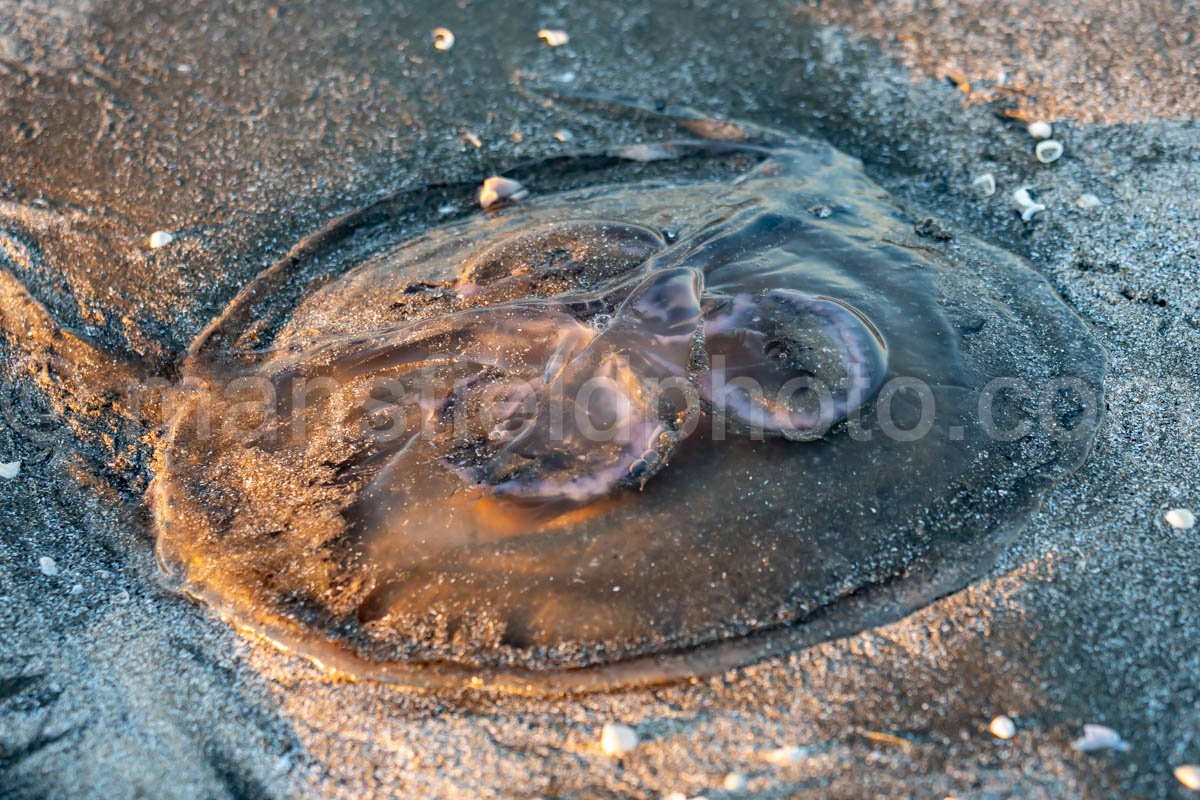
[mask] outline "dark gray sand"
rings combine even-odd
[[[563,150],[553,133],[569,129],[572,149],[634,140],[638,123],[546,110],[514,90],[517,75],[669,100],[826,138],[865,162],[868,172],[916,212],[953,224],[1028,257],[1090,326],[1111,355],[1107,419],[1088,464],[1059,486],[992,576],[897,623],[687,685],[567,699],[405,692],[379,684],[343,682],[228,626],[158,586],[139,489],[149,470],[136,453],[95,438],[83,447],[31,407],[10,405],[0,435],[0,461],[23,460],[21,474],[5,482],[0,557],[0,794],[13,797],[544,796],[724,797],[727,772],[747,775],[746,797],[1187,797],[1171,770],[1200,760],[1199,533],[1168,528],[1164,510],[1200,506],[1197,416],[1200,393],[1200,296],[1197,292],[1200,140],[1194,117],[1195,11],[1117,11],[1119,40],[1101,47],[1067,25],[1047,48],[1026,107],[1078,112],[1079,120],[1051,118],[1066,155],[1042,166],[1008,98],[976,103],[933,72],[907,72],[882,37],[819,24],[827,16],[878,31],[887,14],[747,2],[740,9],[561,5],[498,14],[493,6],[419,8],[367,3],[248,9],[243,5],[7,2],[0,7],[0,214],[29,233],[0,255],[62,322],[115,350],[167,363],[248,279],[325,220],[384,194],[438,180],[472,180],[525,158]],[[1034,21],[1078,14],[1077,4],[1012,5],[969,37],[976,49],[1027,62]],[[1131,746],[1087,755],[1070,748],[1085,722],[1112,726]],[[1096,69],[1088,81],[1057,83],[1054,65],[1096,58],[1103,49],[1137,69]],[[643,742],[620,760],[599,751],[599,727],[612,720],[634,726]],[[922,29],[948,53],[969,36],[957,15],[932,14]],[[1026,185],[1048,209],[1025,223],[1013,209],[1012,191]],[[1016,737],[1002,742],[984,730],[996,713],[1016,718]],[[566,28],[571,43],[554,50],[536,40],[538,27]],[[429,32],[442,25],[457,34],[451,51],[435,51]],[[175,232],[176,242],[151,252],[144,241],[154,229]],[[991,171],[998,191],[980,199],[970,181]],[[802,748],[782,767],[763,755],[784,745]],[[1097,195],[1099,208],[1076,208],[1080,193]],[[1176,49],[1155,44],[1168,34],[1184,38]],[[43,575],[40,558],[54,558],[58,574]],[[1001,19],[1024,18],[1010,36]]]

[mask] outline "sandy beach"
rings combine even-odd
[[[1200,511],[1200,236],[1200,10],[1187,2],[1085,3],[761,3],[545,4],[534,7],[320,2],[304,5],[0,0],[0,260],[65,327],[132,361],[165,369],[244,284],[327,220],[393,193],[438,182],[470,182],[530,159],[636,141],[645,134],[638,119],[562,112],[520,90],[531,81],[651,98],[824,139],[851,155],[917,219],[928,218],[1020,254],[1048,280],[1109,353],[1106,418],[1085,466],[1061,482],[987,577],[896,622],[711,677],[656,688],[568,697],[413,691],[329,675],[165,589],[159,579],[144,492],[153,472],[145,442],[75,434],[38,406],[14,401],[37,381],[16,367],[20,341],[0,343],[6,411],[0,421],[0,462],[21,461],[19,474],[0,483],[0,795],[16,798],[534,797],[1103,798],[1196,796],[1172,772],[1200,760],[1200,530],[1171,527],[1169,509]],[[601,751],[600,729],[610,721],[633,727],[640,743],[619,759]],[[1084,752],[1072,747],[1087,723],[1111,727],[1128,746]],[[1041,164],[1027,123],[1048,121],[1064,155]],[[1046,209],[1023,221],[1012,195],[1025,187]],[[536,36],[540,27],[569,31],[569,43],[551,48]],[[996,715],[1012,718],[1016,734],[1003,740],[987,730]],[[454,31],[453,48],[434,48],[435,27]],[[996,192],[982,197],[973,180],[990,172]],[[148,235],[169,230],[172,243],[151,250]]]

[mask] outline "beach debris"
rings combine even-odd
[[[117,605],[129,605],[131,598],[130,593],[126,590],[122,590],[113,595],[113,603]]]
[[[996,182],[993,174],[989,172],[980,175],[973,179],[971,185],[982,197],[989,197],[995,194],[996,188]]]
[[[11,480],[19,474],[22,462],[19,460],[11,462],[0,462],[0,478]]]
[[[745,790],[748,784],[748,780],[745,774],[738,772],[730,772],[724,777],[722,785],[725,790],[729,792],[740,792]]]
[[[1091,752],[1109,749],[1121,752],[1127,752],[1130,748],[1130,744],[1124,740],[1116,731],[1104,725],[1092,724],[1084,724],[1083,729],[1083,736],[1073,742],[1071,749],[1082,752]]]
[[[603,752],[610,756],[622,756],[634,750],[638,744],[639,738],[636,732],[629,726],[619,723],[610,722],[605,724],[601,730],[600,745]]]
[[[52,577],[58,575],[58,567],[55,559],[47,556],[43,556],[39,558],[39,569],[43,575]]]
[[[1050,138],[1053,134],[1053,129],[1050,123],[1043,121],[1034,121],[1027,126],[1027,130],[1030,136],[1039,140],[1045,140]]]
[[[1194,513],[1188,509],[1182,508],[1175,508],[1168,511],[1164,514],[1164,519],[1167,524],[1174,529],[1179,530],[1191,530],[1196,524],[1196,518]]]
[[[174,235],[166,231],[159,230],[152,233],[148,239],[148,246],[152,249],[158,249],[166,246],[172,243],[175,239]]]
[[[1191,764],[1187,764],[1176,767],[1173,773],[1176,779],[1184,786],[1188,789],[1194,791],[1200,791],[1200,765]]]
[[[868,730],[860,732],[862,736],[867,739],[874,742],[895,746],[906,749],[911,746],[911,742],[904,738],[887,732]]]
[[[558,47],[567,44],[570,38],[568,33],[562,30],[556,29],[550,29],[542,28],[537,33],[537,37],[543,42],[551,47]]]
[[[505,201],[519,201],[528,197],[529,193],[525,187],[517,181],[499,176],[491,176],[484,180],[478,195],[478,201],[481,208],[486,209],[492,206]]]
[[[84,590],[84,586],[80,583],[75,583],[69,591],[69,595],[80,595]]]
[[[1013,194],[1013,199],[1017,208],[1021,213],[1021,217],[1023,221],[1029,221],[1039,212],[1046,210],[1046,206],[1035,201],[1032,197],[1027,187],[1023,187],[1016,190]]]
[[[914,227],[914,232],[918,235],[924,237],[932,238],[938,241],[949,241],[953,239],[953,234],[942,226],[935,218],[928,217],[918,222]]]
[[[1039,142],[1035,147],[1035,154],[1039,162],[1046,164],[1052,163],[1057,160],[1062,156],[1064,149],[1062,143],[1056,140],[1048,139]]]
[[[1095,194],[1089,193],[1082,193],[1075,201],[1075,207],[1086,210],[1095,208],[1101,206],[1101,201]]]
[[[439,27],[432,30],[433,41],[435,49],[442,51],[446,51],[452,48],[455,43],[455,36],[452,31],[444,27]]]
[[[791,745],[786,745],[766,752],[762,754],[763,759],[774,766],[781,767],[794,765],[802,762],[808,758],[810,754],[809,749]]]
[[[572,141],[574,137],[570,131],[564,129],[560,129],[554,133],[555,140],[563,143]]]
[[[468,131],[462,134],[462,140],[478,149],[482,147],[483,143],[480,137],[473,132]]]
[[[993,718],[988,725],[988,731],[997,738],[1003,740],[1009,740],[1016,734],[1016,727],[1014,722],[1008,715],[1000,715]]]

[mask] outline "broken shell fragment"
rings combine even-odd
[[[1013,195],[1014,202],[1017,208],[1021,213],[1021,217],[1023,221],[1029,221],[1039,212],[1046,210],[1046,206],[1035,201],[1030,194],[1028,188],[1022,187],[1015,191]]]
[[[1084,193],[1079,196],[1075,202],[1076,207],[1081,209],[1088,210],[1101,206],[1101,201],[1096,195],[1089,193]]]
[[[160,230],[152,233],[148,239],[148,244],[151,249],[158,249],[172,243],[175,237],[171,233]]]
[[[1042,163],[1049,164],[1059,159],[1062,155],[1064,150],[1063,145],[1058,140],[1048,139],[1038,143],[1035,148],[1035,154],[1038,160]]]
[[[729,792],[744,792],[748,785],[748,780],[745,774],[737,772],[730,772],[724,777],[723,784],[723,788]]]
[[[1114,730],[1106,726],[1094,724],[1084,724],[1083,729],[1083,736],[1073,742],[1071,749],[1082,752],[1092,752],[1100,750],[1109,749],[1125,752],[1130,749],[1130,745]]]
[[[995,194],[996,188],[995,176],[991,173],[984,173],[973,180],[971,185],[982,197],[989,197]]]
[[[1200,765],[1189,764],[1176,767],[1173,773],[1176,779],[1185,787],[1190,790],[1196,791],[1200,791]]]
[[[528,197],[529,192],[522,184],[517,181],[499,176],[492,176],[485,179],[478,194],[478,201],[481,208],[486,209],[492,206],[505,201],[519,201]]]
[[[22,462],[18,460],[18,461],[0,463],[0,478],[9,479],[13,479],[19,474]]]
[[[1043,121],[1036,121],[1029,124],[1027,128],[1028,133],[1034,138],[1040,140],[1049,139],[1053,133],[1053,129],[1051,124]]]
[[[620,756],[628,753],[635,749],[639,740],[637,733],[631,728],[623,724],[610,722],[605,724],[601,732],[600,746],[604,754],[612,756]]]
[[[1014,722],[1008,715],[1001,715],[992,719],[988,727],[988,731],[994,736],[1002,740],[1006,740],[1010,739],[1015,735],[1016,727]]]
[[[1196,524],[1196,518],[1194,513],[1188,509],[1180,508],[1176,508],[1168,511],[1164,514],[1164,519],[1171,528],[1178,530],[1191,530]]]
[[[435,49],[442,51],[450,50],[455,45],[455,37],[452,31],[443,27],[437,27],[432,32]]]
[[[568,33],[562,30],[542,28],[537,33],[538,38],[550,47],[558,47],[569,43],[569,37]]]
[[[786,745],[767,752],[762,755],[763,759],[774,766],[781,767],[798,764],[805,760],[810,754],[807,749],[792,745]]]

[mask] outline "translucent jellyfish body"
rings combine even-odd
[[[154,492],[160,561],[182,587],[240,623],[344,672],[417,686],[472,684],[515,690],[579,690],[658,681],[717,670],[893,618],[962,585],[988,567],[1060,475],[1082,463],[1098,423],[1104,354],[1048,285],[1019,258],[961,235],[948,242],[918,238],[911,219],[851,159],[822,144],[803,141],[767,148],[698,146],[677,167],[593,180],[581,172],[575,188],[537,194],[538,174],[521,177],[536,194],[521,204],[429,228],[408,200],[379,204],[320,231],[247,288],[192,346],[183,371],[188,387],[163,442]]]

